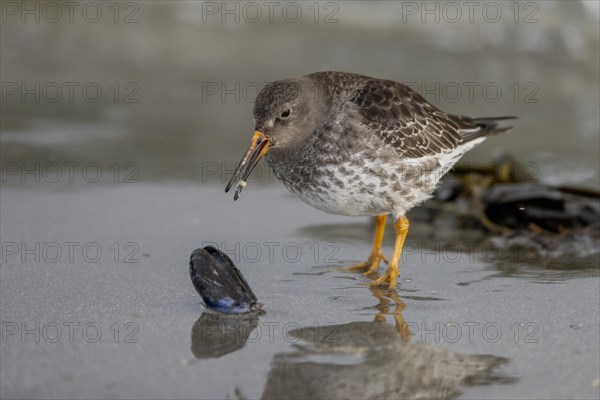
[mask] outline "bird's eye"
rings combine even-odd
[[[289,109],[285,109],[281,114],[281,118],[284,119],[288,118],[291,114],[291,110]]]

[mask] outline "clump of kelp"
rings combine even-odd
[[[503,252],[508,257],[518,254],[520,258],[513,261],[534,261],[548,267],[569,268],[575,265],[579,268],[597,268],[600,260],[600,192],[596,190],[569,186],[554,186],[542,183],[534,176],[531,165],[521,165],[508,155],[504,155],[486,166],[459,164],[445,176],[431,200],[416,210],[416,217],[410,221],[420,222],[429,229],[420,233],[431,238],[447,233],[447,238],[456,237],[456,229],[460,229],[462,240],[471,239],[481,243],[492,243],[502,250],[512,250]]]

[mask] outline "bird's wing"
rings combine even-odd
[[[372,79],[366,82],[348,100],[356,105],[365,125],[370,131],[379,136],[382,141],[396,150],[405,158],[418,158],[450,151],[476,134],[483,129],[467,117],[460,117],[444,113],[429,103],[420,95],[405,85],[392,81]]]

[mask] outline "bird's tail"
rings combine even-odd
[[[512,126],[502,127],[498,126],[499,121],[517,119],[518,117],[513,116],[491,117],[487,117],[469,118],[471,117],[460,116],[458,121],[461,131],[461,135],[464,142],[467,142],[475,139],[481,137],[489,136],[501,133],[506,132],[512,129]]]

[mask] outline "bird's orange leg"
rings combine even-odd
[[[393,254],[390,264],[384,275],[373,281],[370,285],[381,285],[388,284],[389,289],[395,288],[397,283],[397,278],[400,273],[399,267],[402,251],[409,227],[409,221],[407,217],[403,215],[396,220],[394,224],[396,235]]]
[[[365,275],[374,274],[378,269],[380,261],[383,260],[387,265],[388,261],[381,251],[382,243],[384,234],[387,215],[380,215],[375,217],[376,227],[375,236],[372,251],[367,261],[362,263],[357,264],[350,267],[342,268],[342,270],[363,271]]]

